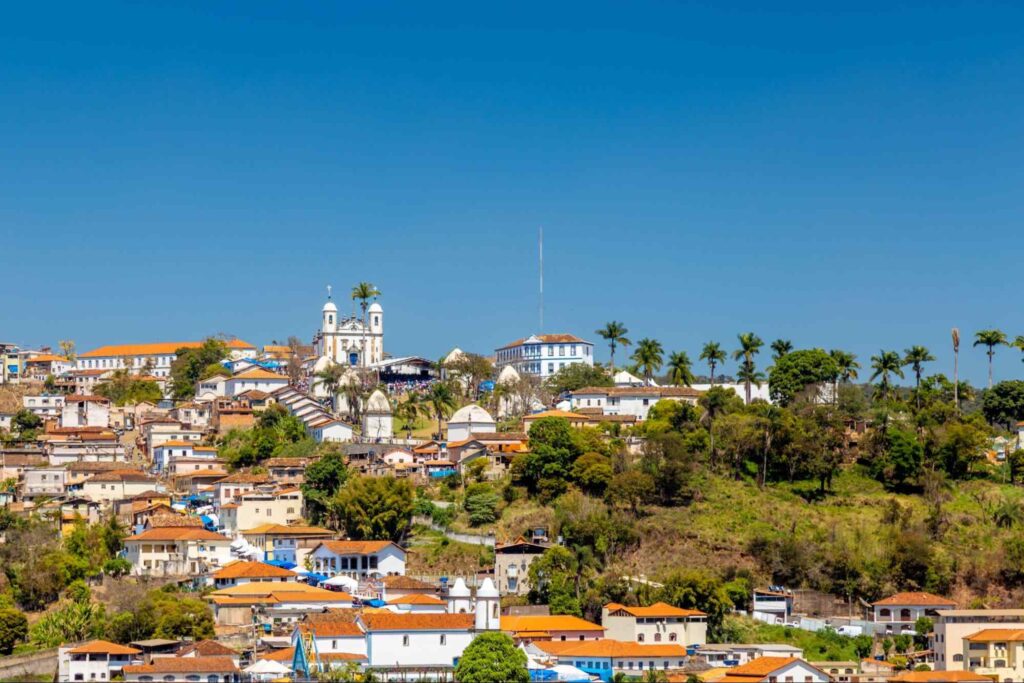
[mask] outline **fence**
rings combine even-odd
[[[0,680],[10,680],[21,677],[55,676],[58,669],[58,648],[26,654],[0,658]]]

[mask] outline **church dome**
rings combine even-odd
[[[507,365],[499,372],[497,379],[497,384],[512,384],[517,382],[520,380],[520,376],[513,366]]]
[[[337,313],[337,307],[332,300],[328,300],[323,307],[322,311],[325,313],[330,312]]]
[[[373,302],[368,308],[368,313],[382,313],[383,309],[381,305],[377,302]]]
[[[461,359],[465,356],[464,352],[460,348],[456,347],[444,358],[442,364],[448,364],[454,362]]]
[[[485,579],[477,590],[476,595],[477,598],[500,598],[499,594],[492,580],[489,577]]]
[[[366,413],[387,414],[391,414],[391,407],[386,395],[379,389],[372,392],[367,401],[366,408]]]
[[[494,420],[487,411],[475,404],[470,404],[456,411],[448,421],[450,424],[471,423],[494,423]]]
[[[471,595],[470,591],[462,577],[458,577],[448,593],[448,598],[467,598]]]

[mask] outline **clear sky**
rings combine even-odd
[[[81,351],[103,343],[190,339],[224,331],[258,344],[296,334],[307,340],[318,325],[327,283],[342,293],[363,279],[384,291],[386,351],[437,357],[455,345],[481,353],[537,330],[536,228],[545,226],[546,330],[587,336],[609,319],[625,321],[634,340],[647,335],[695,356],[709,338],[734,348],[736,332],[753,330],[766,340],[788,337],[798,346],[842,347],[866,359],[879,350],[925,344],[939,359],[932,369],[950,372],[949,330],[999,326],[1013,336],[1024,332],[1019,296],[1024,168],[1024,3],[961,2],[743,3],[466,2],[196,3],[11,3],[0,22],[0,239],[4,291],[0,339],[31,345],[75,338]],[[961,370],[977,384],[985,380],[985,354],[966,342]],[[997,377],[1024,376],[1020,352],[1003,348],[997,357]]]

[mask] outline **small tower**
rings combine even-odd
[[[451,588],[448,593],[448,611],[453,614],[466,613],[470,613],[472,606],[471,594],[463,579],[459,577]]]
[[[322,310],[322,331],[325,333],[334,333],[337,328],[337,307],[332,300],[329,293],[328,299]]]
[[[369,350],[368,363],[377,362],[383,360],[383,307],[376,301],[371,304],[367,310],[370,339],[369,340]]]
[[[475,617],[475,627],[477,631],[494,630],[500,630],[500,596],[491,578],[486,578],[476,592]]]

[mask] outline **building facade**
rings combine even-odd
[[[343,317],[339,316],[337,306],[329,297],[322,310],[321,326],[314,338],[314,350],[317,357],[324,357],[337,364],[358,367],[367,367],[384,359],[383,331],[383,308],[376,301],[369,306],[366,313],[366,325],[359,316]]]
[[[568,365],[580,363],[593,366],[593,344],[571,334],[541,334],[519,339],[497,349],[495,369],[499,372],[509,365],[519,373],[546,379]]]

